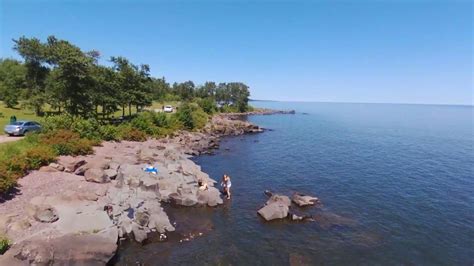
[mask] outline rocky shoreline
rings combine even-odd
[[[163,209],[162,203],[184,206],[199,206],[214,207],[223,203],[219,190],[214,187],[215,181],[202,171],[189,157],[210,152],[219,146],[219,140],[224,136],[233,136],[264,131],[260,127],[239,119],[236,114],[222,114],[214,116],[200,132],[180,132],[174,136],[162,139],[151,139],[144,142],[104,142],[101,147],[96,147],[94,155],[74,157],[62,156],[57,162],[33,172],[19,180],[20,190],[14,197],[0,204],[0,233],[5,233],[13,241],[13,245],[4,255],[0,255],[0,265],[59,264],[106,264],[114,257],[121,239],[132,238],[138,242],[144,242],[151,233],[159,234],[160,239],[165,239],[167,232],[174,231],[176,227]],[[198,187],[198,181],[208,183],[208,189],[201,191]],[[156,173],[143,171],[149,165],[157,169]],[[277,112],[266,110],[257,114],[273,114]]]

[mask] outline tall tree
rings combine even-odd
[[[37,115],[41,115],[43,106],[46,101],[45,88],[45,81],[50,69],[46,65],[46,47],[38,38],[27,38],[23,36],[16,40],[14,40],[14,48],[24,59],[24,63],[27,69],[26,76],[26,92],[25,94],[26,104],[34,109]]]
[[[11,108],[17,105],[22,92],[26,86],[26,67],[20,62],[16,60],[10,59],[0,59],[0,99],[4,101],[5,105],[10,108]]]

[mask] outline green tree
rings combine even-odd
[[[26,70],[26,91],[24,97],[26,100],[26,105],[34,109],[37,115],[41,115],[43,106],[46,101],[45,86],[45,81],[49,73],[49,69],[46,65],[46,48],[44,44],[40,42],[40,40],[36,38],[27,38],[23,36],[14,41],[14,49],[23,57]]]
[[[94,109],[92,101],[92,92],[94,88],[93,70],[97,61],[98,54],[95,52],[84,52],[78,47],[73,45],[67,41],[63,40],[58,40],[53,36],[48,37],[46,47],[47,63],[54,68],[55,75],[52,75],[53,80],[50,82],[55,82],[60,85],[53,86],[58,98],[64,101],[64,105],[67,112],[74,116],[91,117],[93,113]]]
[[[10,108],[11,108],[17,105],[22,92],[26,86],[26,67],[20,62],[16,60],[10,59],[0,59],[0,99],[4,101],[5,105]]]
[[[196,96],[202,98],[211,98],[215,97],[216,87],[217,89],[216,83],[214,82],[210,82],[208,81],[203,85],[199,87],[196,91]]]

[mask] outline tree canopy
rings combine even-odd
[[[139,111],[152,104],[152,101],[176,100],[181,101],[195,101],[206,106],[206,112],[212,112],[215,106],[231,106],[237,111],[246,111],[248,104],[249,94],[249,87],[241,82],[217,83],[212,81],[206,82],[202,85],[197,85],[192,81],[168,83],[165,77],[156,78],[151,76],[149,64],[135,64],[122,56],[112,56],[108,66],[99,64],[100,54],[97,50],[85,51],[70,42],[50,36],[44,42],[37,38],[28,38],[24,36],[14,40],[14,48],[24,61],[9,59],[0,59],[0,99],[9,107],[14,107],[20,102],[34,110],[37,115],[42,115],[46,105],[60,113],[65,112],[73,116],[90,117],[108,116],[121,109],[124,117],[127,109],[130,116],[134,107]]]

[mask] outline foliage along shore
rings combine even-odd
[[[223,136],[262,132],[261,128],[250,123],[221,114],[215,115],[198,131],[181,131],[173,136],[159,139],[148,139],[143,142],[103,142],[102,146],[94,147],[94,154],[77,156],[60,156],[57,161],[32,172],[22,179],[22,193],[0,205],[2,216],[0,220],[0,231],[6,232],[14,243],[10,250],[0,257],[0,263],[25,263],[68,264],[72,263],[95,264],[104,264],[110,261],[116,253],[119,241],[129,238],[145,243],[150,235],[156,235],[162,241],[166,240],[168,233],[175,230],[176,221],[171,221],[162,207],[162,203],[185,206],[207,206],[212,207],[222,204],[220,193],[214,186],[215,181],[190,160],[189,156],[208,152],[219,145],[219,139]],[[146,173],[141,169],[146,165],[152,165],[159,170],[157,174]],[[198,181],[204,181],[209,185],[209,189],[202,191],[198,189]],[[176,232],[184,237],[187,232]]]

